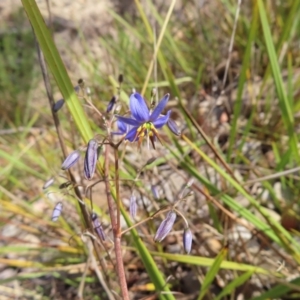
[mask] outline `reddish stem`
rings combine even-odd
[[[104,177],[105,185],[108,204],[111,221],[114,237],[114,243],[116,259],[116,271],[118,275],[122,296],[122,299],[126,300],[130,300],[127,285],[122,255],[121,242],[121,236],[120,221],[116,220],[115,211],[115,207],[114,202],[112,198],[109,177],[109,153],[110,147],[106,144],[105,151],[105,156]],[[117,190],[117,210],[118,220],[120,217],[120,201],[118,192],[119,188],[118,186],[119,182],[116,182]],[[118,162],[115,162],[115,167],[118,167]],[[118,173],[118,168],[115,172]],[[117,156],[114,157],[117,159]]]

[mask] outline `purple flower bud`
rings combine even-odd
[[[151,185],[151,190],[155,200],[161,199],[160,198],[159,193],[157,187],[153,185]]]
[[[162,222],[159,227],[155,235],[154,240],[155,241],[161,242],[169,233],[171,230],[175,222],[176,218],[176,214],[173,210],[169,211],[166,217]]]
[[[106,239],[103,229],[102,225],[101,225],[97,215],[96,213],[92,213],[91,217],[93,224],[95,232],[96,232],[100,239],[104,241]]]
[[[106,113],[110,113],[108,112],[112,111],[113,108],[116,102],[116,98],[114,95],[109,102],[107,108]]]
[[[84,165],[84,172],[85,178],[89,180],[93,177],[95,170],[98,158],[98,143],[95,139],[91,139],[88,144],[85,156]]]
[[[169,118],[167,124],[168,128],[170,129],[172,133],[178,136],[182,135],[181,134],[181,131],[179,129],[177,125],[173,120]]]
[[[158,157],[153,157],[149,159],[146,163],[146,165],[149,165],[153,163],[157,158]]]
[[[57,221],[59,217],[61,214],[63,206],[61,202],[58,202],[55,206],[53,210],[51,219],[53,222]]]
[[[46,189],[52,185],[53,185],[54,181],[54,178],[53,177],[51,178],[45,182],[44,186],[43,184],[43,189]]]
[[[74,91],[77,93],[81,92],[80,91],[80,87],[81,86],[78,85],[74,86]]]
[[[192,233],[190,229],[188,228],[187,227],[184,231],[183,236],[183,244],[185,252],[188,254],[191,252],[192,242]]]
[[[53,106],[53,110],[55,113],[59,111],[63,106],[65,102],[65,100],[63,99],[61,99],[57,101]]]
[[[66,158],[61,167],[62,170],[67,170],[73,166],[78,161],[80,157],[80,151],[78,150],[74,150],[76,151],[71,152]]]
[[[136,198],[133,194],[130,198],[130,204],[129,209],[130,211],[130,215],[132,219],[135,219],[137,212],[137,203]]]

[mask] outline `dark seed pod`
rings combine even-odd
[[[107,106],[106,113],[107,113],[111,112],[116,102],[116,98],[114,95],[109,102]]]
[[[55,206],[53,210],[51,219],[53,222],[57,221],[59,217],[61,214],[63,206],[61,202],[58,202]]]
[[[84,79],[80,78],[78,81],[78,86],[79,84],[80,88],[84,88],[85,83]]]
[[[133,194],[130,198],[130,204],[129,209],[131,218],[134,219],[135,219],[137,212],[137,203],[136,199],[137,200],[135,196]]]
[[[76,151],[71,152],[67,157],[63,163],[61,167],[62,170],[67,170],[73,166],[75,164],[76,164],[80,157],[80,151],[78,150],[74,150]]]
[[[149,159],[146,163],[146,165],[149,165],[153,163],[157,158],[158,157],[153,157]]]
[[[55,181],[54,178],[49,178],[51,179],[47,180],[43,186],[43,189],[46,189],[52,185],[53,185],[54,181]]]
[[[72,182],[70,181],[66,181],[68,182],[65,182],[59,185],[59,189],[64,189],[70,186],[71,184],[72,186]]]
[[[89,180],[92,179],[93,175],[94,175],[97,162],[98,158],[98,143],[95,139],[91,139],[88,144],[85,156],[84,165],[84,172],[85,178]]]
[[[105,233],[104,233],[102,225],[101,225],[98,217],[96,213],[92,213],[91,218],[93,223],[94,229],[97,234],[101,240],[105,241],[106,237],[105,238]]]
[[[123,81],[123,74],[119,74],[118,79],[119,84],[121,84]]]
[[[155,235],[154,240],[155,241],[160,242],[169,234],[172,229],[176,219],[176,213],[173,211],[169,211],[166,217],[162,222],[159,227]]]
[[[189,254],[191,252],[192,244],[192,233],[190,229],[188,228],[187,227],[184,231],[183,236],[183,246],[186,253]]]
[[[65,102],[65,100],[63,99],[61,99],[57,101],[53,106],[53,110],[55,113],[59,111],[63,106]]]
[[[181,131],[179,129],[177,125],[173,120],[169,118],[168,122],[167,123],[168,128],[169,128],[174,135],[179,136],[181,135]]]

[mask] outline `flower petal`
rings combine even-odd
[[[165,107],[169,99],[170,94],[166,94],[155,108],[152,113],[149,119],[152,123],[153,122],[158,118]]]
[[[118,116],[116,116],[119,121],[129,125],[136,126],[136,127],[140,126],[141,122],[138,121],[134,119],[120,116],[116,115]]]
[[[181,134],[181,132],[178,127],[176,123],[175,123],[170,117],[167,123],[168,128],[170,129],[172,133],[178,136],[182,135]]]
[[[137,133],[137,128],[139,127],[135,127],[133,128],[126,134],[125,139],[130,141],[131,142],[135,141]]]
[[[158,129],[165,125],[169,119],[171,112],[171,110],[169,110],[165,116],[160,117],[156,120],[153,123],[153,125],[156,127],[154,128],[158,128]]]
[[[120,133],[125,134],[127,131],[127,127],[125,123],[119,120],[117,120],[117,126],[119,130]]]
[[[147,106],[145,101],[141,95],[137,93],[133,93],[130,97],[130,99],[129,104],[132,116],[138,121],[141,122],[147,122],[149,119],[149,110]]]

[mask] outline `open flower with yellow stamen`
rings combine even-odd
[[[127,117],[117,116],[118,121],[131,126],[131,128],[126,135],[125,139],[131,142],[138,141],[139,146],[140,146],[145,136],[149,138],[152,144],[155,150],[155,142],[156,138],[160,140],[157,129],[161,128],[168,122],[170,115],[171,111],[168,111],[166,115],[161,115],[161,113],[165,107],[169,99],[170,94],[166,94],[152,112],[148,108],[145,101],[141,95],[137,93],[134,93],[130,96],[129,103],[131,113],[131,117]]]

